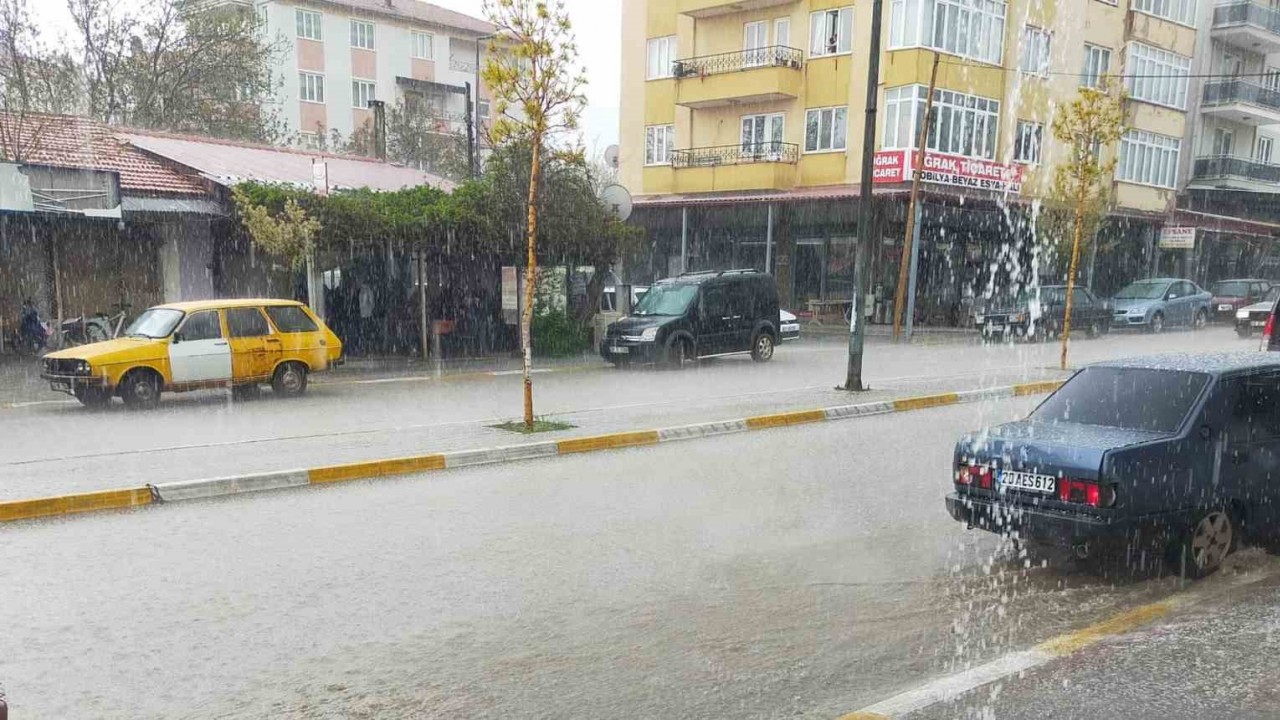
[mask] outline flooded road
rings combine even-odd
[[[0,583],[8,590],[0,611],[0,674],[17,717],[254,718],[495,717],[834,717],[966,664],[979,662],[1176,590],[1170,580],[1106,581],[1053,568],[1030,568],[989,535],[966,531],[943,510],[952,440],[964,430],[1024,415],[1037,400],[1025,398],[609,453],[46,522],[0,527]]]

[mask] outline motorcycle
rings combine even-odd
[[[31,306],[27,306],[23,308],[16,337],[16,349],[20,354],[29,355],[39,355],[45,348],[50,335],[48,325],[39,318],[38,310]]]

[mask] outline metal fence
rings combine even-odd
[[[1280,165],[1258,162],[1250,159],[1227,156],[1197,157],[1193,167],[1193,177],[1197,179],[1206,179],[1230,177],[1241,178],[1262,182],[1280,183]]]
[[[736,145],[712,146],[672,151],[672,163],[674,167],[681,168],[716,166],[767,162],[796,164],[799,156],[799,147],[796,143],[774,142],[737,144]]]
[[[1206,83],[1204,88],[1203,101],[1204,105],[1214,105],[1240,102],[1280,110],[1280,90],[1237,79]]]
[[[1219,4],[1214,8],[1213,21],[1213,27],[1243,24],[1252,25],[1280,35],[1280,13],[1269,7],[1250,2],[1232,2],[1225,4]]]
[[[799,49],[783,46],[768,46],[745,50],[690,58],[675,61],[673,73],[677,78],[712,75],[766,67],[785,67],[799,70],[803,68],[803,52]]]

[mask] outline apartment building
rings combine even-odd
[[[872,281],[882,318],[897,278],[913,149],[918,140],[934,55],[940,56],[926,164],[920,281],[930,294],[924,308],[928,322],[961,322],[967,306],[993,286],[1027,279],[1036,200],[1051,193],[1052,170],[1067,150],[1051,136],[1053,112],[1076,97],[1080,86],[1120,81],[1127,91],[1125,137],[1103,154],[1119,153],[1114,183],[1115,214],[1100,233],[1099,285],[1102,290],[1157,270],[1192,273],[1204,265],[1197,248],[1160,247],[1162,228],[1200,223],[1202,213],[1179,205],[1179,191],[1191,176],[1203,178],[1208,170],[1194,158],[1211,134],[1199,117],[1251,127],[1236,140],[1254,144],[1252,127],[1280,120],[1257,109],[1257,93],[1241,100],[1250,110],[1218,100],[1254,91],[1235,85],[1193,84],[1193,70],[1207,43],[1227,43],[1223,30],[1198,31],[1218,9],[1183,0],[885,0],[878,95]],[[872,2],[843,0],[624,0],[620,172],[636,199],[636,217],[655,239],[651,275],[729,265],[752,265],[775,273],[782,296],[799,309],[847,299],[850,288],[861,161]],[[1216,219],[1214,233],[1270,233],[1271,227]],[[1240,52],[1242,73],[1272,49],[1251,44],[1252,52]]]
[[[491,103],[488,92],[479,81],[478,72],[487,40],[494,27],[483,20],[417,0],[227,0],[244,4],[252,1],[265,32],[286,46],[276,70],[282,81],[274,99],[289,130],[297,134],[299,144],[317,146],[334,131],[346,138],[373,118],[368,102],[379,100],[391,105],[403,100],[433,120],[442,133],[467,133],[469,103],[482,126],[488,121]]]

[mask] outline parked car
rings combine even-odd
[[[1250,338],[1254,332],[1262,332],[1266,326],[1278,299],[1280,299],[1280,286],[1274,286],[1266,294],[1264,298],[1260,301],[1237,310],[1235,314],[1235,325],[1237,333],[1241,338]]]
[[[1172,568],[1192,577],[1212,572],[1242,539],[1272,542],[1280,531],[1280,484],[1272,480],[1280,470],[1280,355],[1252,352],[1140,357],[1093,365],[1078,372],[1025,419],[963,436],[954,448],[953,491],[946,498],[946,508],[956,520],[1027,543],[1070,548],[1079,559],[1118,553],[1137,559],[1146,550],[1166,551]]]
[[[178,392],[229,385],[240,394],[256,390],[261,383],[270,383],[275,393],[286,397],[304,394],[311,373],[324,371],[341,362],[342,343],[309,308],[295,301],[243,299],[175,303],[152,307],[135,319],[120,337],[45,355],[41,375],[54,390],[72,395],[88,406],[106,405],[117,394],[132,408],[150,408],[158,405],[162,391]]]
[[[750,353],[754,361],[763,362],[770,360],[780,339],[781,316],[775,282],[771,275],[748,269],[689,273],[657,282],[641,297],[629,316],[610,324],[599,349],[602,357],[616,365],[635,362],[653,362],[677,365],[696,358],[737,353]]]
[[[780,340],[785,342],[798,339],[800,335],[800,325],[797,316],[792,313],[785,310],[780,310]]]
[[[1064,326],[1067,291],[1066,286],[1054,285],[1025,289],[1019,292],[1012,302],[994,305],[994,309],[975,315],[975,322],[984,340],[994,340],[1015,338],[1042,339],[1059,334]],[[1109,303],[1096,297],[1087,288],[1073,288],[1072,327],[1092,338],[1110,330],[1112,312]]]
[[[1156,333],[1162,332],[1165,327],[1183,325],[1198,329],[1207,325],[1212,295],[1189,280],[1170,278],[1159,278],[1136,281],[1122,288],[1111,300],[1113,311],[1113,326],[1140,328]]]
[[[1209,288],[1212,295],[1212,320],[1220,322],[1235,322],[1236,312],[1244,307],[1261,301],[1273,285],[1271,281],[1260,279],[1231,279],[1217,281]]]

